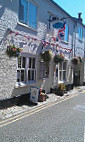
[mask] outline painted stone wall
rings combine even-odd
[[[47,39],[47,32],[50,37],[50,32],[48,29],[48,24],[49,26],[48,20],[49,16],[48,11],[56,15],[56,11],[59,16],[60,17],[64,17],[69,16],[60,9],[53,5],[50,1],[44,0],[34,0],[34,2],[38,4],[38,16],[37,29],[35,30],[19,22],[18,16],[19,8],[19,0],[0,0],[0,7],[1,5],[0,12],[0,99],[4,99],[9,98],[12,96],[18,95],[29,92],[30,86],[36,86],[40,87],[44,84],[43,88],[48,92],[50,91],[50,87],[52,86],[53,82],[53,75],[54,71],[53,70],[53,65],[51,61],[50,66],[49,78],[44,79],[40,80],[38,77],[39,71],[39,58],[38,58],[40,51],[41,53],[42,47],[40,46],[40,42],[29,39],[29,40],[23,37],[24,35],[31,36],[31,37],[43,40]],[[5,53],[7,47],[10,43],[20,47],[23,48],[23,52],[26,53],[30,53],[36,56],[37,56],[37,82],[33,84],[29,85],[21,86],[17,87],[15,86],[17,78],[16,71],[17,67],[16,66],[16,58],[8,58]],[[71,27],[69,33],[69,43],[61,43],[62,46],[66,48],[72,48],[72,30],[73,24],[71,19],[68,19],[67,21],[70,27]],[[16,32],[18,32],[22,35],[10,34],[8,33],[8,29],[10,29]],[[47,49],[51,48],[55,53],[56,49],[56,48],[52,46],[48,46]],[[44,8],[44,12],[43,10]]]

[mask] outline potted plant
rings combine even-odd
[[[66,88],[66,86],[62,83],[61,82],[58,86],[57,93],[57,95],[62,96],[64,95]]]
[[[65,61],[64,60],[64,56],[61,52],[60,54],[56,54],[54,57],[54,63],[57,63]]]
[[[21,48],[17,47],[14,45],[9,45],[8,47],[7,45],[6,54],[10,57],[17,57],[20,53],[22,50]]]
[[[46,100],[46,97],[45,90],[42,90],[40,89],[39,97],[38,98],[39,102],[42,102]]]

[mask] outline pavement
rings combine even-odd
[[[17,105],[10,107],[2,109],[0,109],[0,121],[7,119],[11,117],[16,116],[24,112],[32,110],[39,107],[39,106],[43,106],[48,105],[51,103],[58,102],[67,98],[69,98],[75,95],[78,95],[79,92],[83,92],[83,94],[85,90],[85,86],[77,86],[79,87],[74,87],[73,90],[68,91],[65,95],[64,93],[64,96],[59,96],[53,93],[47,94],[48,97],[47,97],[46,101],[42,102],[38,102],[36,105],[32,103],[25,104],[19,105]]]

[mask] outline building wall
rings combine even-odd
[[[22,37],[25,35],[29,35],[32,37],[40,39],[44,39],[48,40],[51,33],[48,29],[48,20],[49,16],[48,12],[52,13],[53,15],[57,15],[62,18],[63,17],[69,17],[67,16],[69,15],[64,12],[58,7],[57,7],[48,0],[34,0],[34,2],[38,4],[38,13],[37,26],[37,30],[35,30],[19,22],[18,16],[19,8],[19,0],[12,0],[4,1],[6,0],[1,0],[0,3],[1,7],[2,6],[0,10],[0,59],[1,57],[0,63],[1,67],[0,74],[0,89],[0,99],[4,99],[9,98],[12,96],[28,93],[30,89],[30,86],[35,86],[42,87],[48,92],[50,91],[50,87],[52,87],[53,83],[54,72],[53,67],[52,60],[50,63],[50,69],[49,78],[43,79],[39,79],[38,75],[39,73],[39,54],[41,51],[41,47],[39,42],[32,41],[32,38],[31,40],[27,40],[27,39]],[[16,82],[16,58],[13,58],[9,59],[5,53],[7,46],[8,44],[9,46],[9,42],[18,46],[22,48],[24,53],[30,53],[36,56],[37,56],[37,81],[36,83],[23,86],[15,86]],[[65,48],[73,48],[73,32],[74,22],[71,18],[67,18],[66,21],[69,27],[69,41],[68,43],[64,42],[59,42],[58,44]],[[17,35],[13,34],[9,35],[9,31],[7,30],[8,28],[12,30],[20,33],[22,35]],[[66,56],[69,58],[70,58],[70,54],[68,54],[64,56]],[[53,47],[50,48],[55,51],[57,49],[53,49]],[[69,79],[68,83],[70,80],[71,77],[72,79],[72,76],[71,75]],[[48,33],[48,38],[47,36]]]
[[[79,56],[84,59],[85,58],[84,51],[85,53],[85,27],[81,24],[77,22],[76,26],[75,27],[75,32],[76,32],[74,40],[75,40],[75,56]],[[85,80],[85,71],[84,67],[85,69],[84,64],[79,64],[78,66],[74,68],[74,71],[76,71],[80,69],[80,84],[82,85]],[[79,38],[79,28],[80,26],[83,30],[83,36],[82,40],[80,39]],[[82,61],[85,62],[84,60]]]

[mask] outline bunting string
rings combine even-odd
[[[70,53],[72,52],[72,49],[68,48],[65,48],[58,44],[50,42],[43,40],[42,40],[35,38],[25,35],[22,35],[21,33],[14,31],[11,30],[9,33],[10,34],[14,33],[16,37],[18,35],[19,35],[23,37],[29,39],[27,40],[31,39],[36,41],[41,42],[42,47],[45,47],[49,45],[52,46],[57,46],[55,47],[61,49],[59,50],[64,50]],[[54,40],[54,37],[53,38]]]

